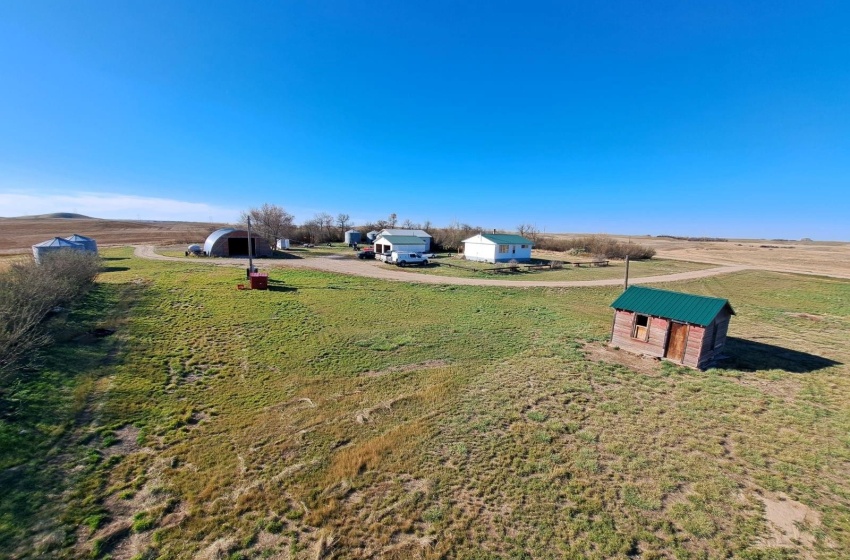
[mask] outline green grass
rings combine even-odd
[[[454,257],[432,259],[432,265],[427,267],[400,268],[407,272],[451,277],[474,278],[492,278],[510,280],[556,281],[573,281],[624,278],[625,262],[613,260],[606,267],[597,267],[565,265],[562,269],[488,273],[484,271],[490,268],[508,266],[504,263],[492,264],[467,261]],[[629,273],[632,278],[669,274],[712,268],[717,265],[693,262],[656,259],[642,261],[634,261],[630,263]],[[441,265],[442,263],[454,264],[458,266]],[[565,260],[576,257],[564,256]]]
[[[15,558],[38,553],[68,557],[117,555],[132,537],[147,557],[190,558],[199,553],[248,558],[290,554],[297,557],[625,558],[781,558],[787,553],[757,545],[769,533],[755,491],[781,491],[822,514],[814,555],[838,559],[850,545],[850,425],[849,376],[850,282],[770,273],[745,273],[671,285],[677,289],[729,298],[737,311],[730,335],[763,343],[761,347],[738,343],[732,363],[740,368],[700,372],[657,363],[642,374],[616,362],[588,359],[588,350],[607,340],[616,288],[525,289],[416,285],[298,270],[272,269],[273,291],[236,291],[241,271],[197,264],[137,260],[127,249],[106,251],[128,269],[107,273],[67,327],[105,322],[119,327],[117,334],[94,345],[64,337],[41,372],[16,390],[18,412],[0,423],[4,467],[0,503],[0,550]],[[799,354],[771,352],[772,346],[795,350]],[[813,354],[839,362],[823,365]]]

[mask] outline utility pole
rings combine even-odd
[[[249,264],[248,275],[250,279],[250,274],[254,272],[252,261],[252,248],[251,225],[251,219],[249,215],[247,218],[248,248],[248,252]]]
[[[627,255],[625,259],[625,270],[624,287],[624,291],[628,289],[629,267],[629,256]]]

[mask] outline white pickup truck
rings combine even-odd
[[[427,258],[420,253],[402,252],[394,251],[390,253],[384,253],[377,256],[378,259],[388,264],[394,264],[398,266],[419,265],[427,265],[429,262]]]

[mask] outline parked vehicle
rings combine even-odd
[[[358,251],[357,257],[360,259],[375,259],[376,256],[374,251],[370,249],[366,249],[359,252]]]
[[[401,252],[392,251],[394,252],[388,254],[383,261],[389,264],[394,264],[398,266],[421,265],[426,265],[429,263],[428,259],[419,253]]]

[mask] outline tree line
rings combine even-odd
[[[318,244],[343,241],[345,232],[351,229],[361,232],[364,240],[368,232],[391,228],[426,230],[432,237],[433,250],[454,251],[462,250],[462,241],[482,231],[497,231],[455,221],[444,227],[437,227],[428,220],[420,223],[409,220],[400,221],[396,213],[391,213],[387,218],[354,226],[348,214],[341,213],[336,216],[322,212],[299,224],[295,223],[294,216],[280,206],[267,203],[244,212],[239,219],[243,228],[250,216],[253,230],[274,248],[277,239],[289,239],[293,242]],[[643,259],[654,257],[655,249],[637,244],[623,243],[605,235],[596,235],[570,239],[547,237],[533,224],[523,223],[515,228],[519,235],[531,239],[538,249],[584,253],[599,257]]]

